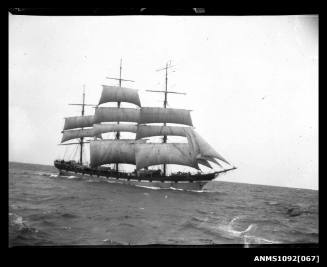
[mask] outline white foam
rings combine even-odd
[[[180,191],[184,191],[184,189],[177,188],[171,187],[169,187],[169,189],[174,190]]]
[[[42,176],[55,177],[53,176],[57,177],[58,175],[58,173],[51,173],[43,172],[39,172],[36,174]]]
[[[21,216],[17,216],[17,217],[14,221],[14,223],[22,225],[20,224],[23,224],[23,218]]]
[[[252,244],[269,244],[278,243],[278,242],[270,240],[260,237],[249,235],[245,235],[244,238],[244,245],[246,246]]]
[[[104,180],[109,183],[113,183],[124,184],[122,181],[114,180]]]
[[[277,205],[280,204],[276,201],[269,201],[268,204],[271,205]]]
[[[233,225],[234,225],[236,221],[242,218],[244,218],[247,216],[238,216],[234,218],[233,218],[227,226],[228,227],[220,227],[220,229],[224,230],[230,235],[234,237],[243,238],[244,247],[249,247],[249,245],[254,244],[267,244],[278,243],[275,241],[270,240],[257,236],[254,235],[258,227],[256,224],[250,224],[245,230],[241,231],[240,231],[233,229]]]
[[[199,193],[207,193],[212,191],[202,190],[185,190],[188,191]]]
[[[156,190],[162,189],[164,188],[150,186],[136,185],[135,186],[149,189]]]
[[[20,227],[23,227],[24,226],[24,222],[22,217],[18,215],[13,213],[9,213],[9,216],[12,216],[13,218],[12,222]]]

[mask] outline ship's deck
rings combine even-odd
[[[60,170],[74,172],[74,173],[85,174],[92,176],[101,176],[109,178],[109,177],[113,177],[117,179],[137,180],[139,181],[143,180],[150,181],[156,181],[163,182],[167,181],[172,182],[189,182],[208,181],[213,180],[217,176],[217,172],[205,174],[201,173],[196,174],[186,173],[173,173],[169,176],[165,176],[159,171],[142,171],[141,173],[133,172],[128,173],[126,172],[117,171],[113,169],[101,167],[99,168],[93,168],[83,165],[71,162],[56,160],[54,163],[55,167]]]

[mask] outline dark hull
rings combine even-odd
[[[88,176],[105,177],[110,180],[117,181],[121,183],[134,185],[151,187],[168,188],[172,188],[190,190],[200,190],[204,187],[206,183],[212,180],[218,176],[218,173],[200,174],[190,174],[186,173],[180,174],[173,174],[169,176],[165,176],[158,174],[154,173],[138,174],[134,173],[118,172],[114,170],[104,170],[93,168],[78,164],[72,165],[62,161],[55,161],[54,166],[59,170],[61,175],[69,175]]]

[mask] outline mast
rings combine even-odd
[[[126,81],[135,82],[132,80],[122,79],[122,57],[120,60],[120,67],[119,78],[106,77],[107,79],[111,79],[118,80],[119,82],[119,87],[121,87],[122,83],[122,81]],[[120,133],[121,132],[117,131],[116,136],[116,140],[119,140],[120,138]],[[116,171],[120,170],[119,169],[119,163],[116,163]],[[117,108],[120,108],[120,104],[121,104],[118,100],[117,104]],[[118,120],[117,124],[121,123]]]
[[[167,107],[167,99],[168,93],[180,94],[184,94],[185,96],[185,93],[178,92],[168,91],[168,69],[173,67],[176,65],[171,65],[171,60],[169,63],[167,62],[165,67],[157,70],[158,71],[166,70],[165,71],[165,90],[163,91],[151,90],[147,90],[145,91],[154,92],[159,92],[164,93],[164,97],[163,108],[166,109]],[[166,164],[163,164],[163,173],[165,177],[166,175]],[[167,135],[164,135],[163,138],[163,143],[167,143]],[[166,123],[162,124],[165,126],[166,126]]]
[[[81,117],[83,117],[87,118],[89,116],[84,116],[85,106],[95,107],[98,105],[90,104],[85,104],[85,83],[83,86],[83,99],[82,104],[78,103],[70,104],[68,105],[82,106],[81,115]],[[80,141],[76,143],[60,144],[62,145],[66,145],[79,144],[80,146],[80,150],[79,163],[82,164],[83,160],[83,144],[85,143],[89,143],[89,141],[84,141],[84,137],[80,137]],[[83,131],[83,129],[85,126],[85,125],[81,127],[82,126],[75,127],[77,128],[81,128]],[[88,127],[87,125],[86,127]],[[73,128],[75,128],[74,126]]]
[[[168,78],[168,63],[166,63],[165,74],[165,92],[164,105],[163,105],[166,110],[167,104],[167,94]],[[164,135],[163,138],[163,143],[167,143],[167,135]],[[166,164],[164,164],[163,167],[164,176],[166,176]],[[166,123],[164,123],[164,126],[166,126]]]
[[[119,87],[121,87],[121,83],[122,79],[121,81],[122,69],[122,57],[120,60],[120,66],[119,81]],[[116,139],[119,140],[120,138],[120,133],[118,130],[116,134]],[[119,169],[119,165],[120,164],[116,163],[116,170],[118,173]],[[117,102],[117,107],[120,108],[120,102]],[[117,124],[121,123],[118,120]]]
[[[84,137],[81,137],[80,140],[80,163],[82,166],[83,152],[83,141]],[[84,116],[85,99],[85,85],[83,85],[83,95],[82,110],[81,115]]]

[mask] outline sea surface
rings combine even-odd
[[[318,191],[311,190],[214,181],[209,183],[205,190],[197,192],[132,186],[109,182],[104,179],[86,177],[81,179],[74,176],[61,177],[53,166],[17,163],[9,163],[9,246],[36,246],[95,245],[134,245],[157,244],[188,245],[231,244],[241,244],[248,247],[254,244],[285,244],[318,243]]]

